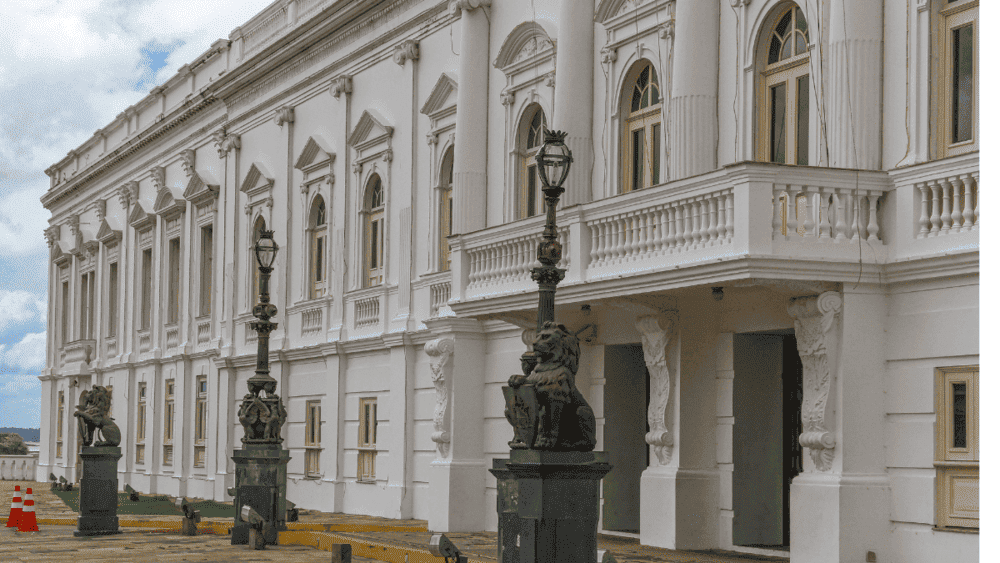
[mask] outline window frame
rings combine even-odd
[[[621,119],[620,168],[621,172],[620,193],[625,193],[654,186],[665,181],[665,176],[663,108],[664,100],[660,77],[652,60],[642,58],[635,61],[626,73],[620,100],[622,120]],[[633,111],[631,101],[640,76],[647,68],[650,69],[649,82],[645,88],[651,88],[655,85],[658,97],[658,101],[639,108]],[[641,187],[635,187],[636,154],[634,141],[635,135],[641,130],[643,143],[641,167],[642,171]],[[654,175],[654,164],[659,166]]]
[[[207,426],[208,418],[208,387],[207,376],[200,375],[195,378],[195,419],[194,438],[193,442],[194,448],[194,452],[193,467],[200,468],[206,467],[207,438],[208,430]]]
[[[78,340],[88,340],[94,338],[94,303],[96,276],[93,270],[80,273],[80,319]]]
[[[769,17],[760,38],[758,48],[755,52],[757,57],[755,109],[756,117],[755,156],[757,161],[781,164],[808,166],[812,161],[812,125],[814,109],[812,105],[812,70],[811,45],[809,34],[809,23],[801,6],[790,4],[776,10]],[[785,152],[783,161],[773,160],[773,112],[772,89],[780,85],[785,85],[784,132],[783,136]],[[776,28],[788,12],[793,12],[790,23],[791,29],[792,52],[788,58],[769,64],[768,59],[771,43],[777,33]],[[803,53],[796,52],[797,22],[796,11],[801,14],[806,27],[804,40],[805,46]],[[802,112],[805,117],[804,147],[799,146]],[[806,90],[803,97],[801,90],[803,78]],[[799,107],[799,102],[804,99],[805,107]],[[800,154],[801,148],[805,149],[805,156]]]
[[[376,287],[382,285],[385,280],[385,239],[386,223],[385,219],[386,195],[386,187],[379,174],[375,173],[367,180],[363,202],[364,232],[362,254],[364,269],[364,287]],[[375,190],[377,186],[380,190],[379,205],[375,205]]]
[[[147,423],[146,417],[147,413],[146,405],[147,385],[145,382],[138,382],[137,387],[136,429],[135,430],[135,461],[136,465],[145,465],[145,439]]]
[[[517,140],[517,155],[519,162],[517,220],[543,215],[545,211],[544,195],[541,190],[542,185],[537,170],[537,164],[535,157],[544,142],[544,132],[547,126],[547,119],[543,107],[538,102],[533,102],[526,107],[519,122]],[[537,144],[531,146],[530,140],[533,133],[537,135],[535,139]],[[537,130],[535,130],[535,117],[540,117]]]
[[[120,291],[119,268],[119,261],[115,260],[108,264],[108,305],[107,309],[108,313],[106,327],[108,338],[116,338],[118,333],[118,302]]]
[[[446,148],[442,158],[439,176],[438,219],[438,271],[449,271],[451,264],[451,250],[447,238],[453,233],[454,217],[453,185],[454,181],[454,144]]]
[[[937,78],[934,82],[938,125],[935,129],[938,158],[945,158],[979,150],[981,131],[979,120],[980,110],[979,84],[981,80],[979,70],[979,37],[981,29],[978,14],[979,0],[957,0],[953,3],[942,0],[936,23],[938,29],[934,41],[938,58],[936,66]],[[958,29],[969,25],[973,28],[972,109],[971,124],[972,138],[966,141],[952,142],[954,102],[953,94],[954,66],[954,58],[952,54],[954,49],[953,32]]]
[[[148,331],[152,324],[152,312],[153,302],[152,298],[153,286],[152,280],[153,276],[152,270],[153,266],[153,251],[152,247],[140,248],[141,271],[140,269],[141,293],[141,301],[139,330]]]
[[[173,442],[175,415],[175,379],[171,378],[164,381],[164,418],[163,448],[164,452],[162,465],[166,466],[172,466],[173,456]]]
[[[321,477],[320,468],[320,461],[319,457],[322,450],[321,443],[322,421],[321,400],[307,400],[305,409],[306,417],[304,443],[305,451],[303,472],[306,478],[317,478]]]
[[[978,500],[979,474],[979,365],[935,368],[935,400],[936,404],[935,447],[936,529],[979,529],[978,501],[976,511],[962,510],[954,505],[954,490],[963,487],[968,495],[970,487],[975,487]],[[965,425],[966,447],[954,447],[954,440],[948,439],[954,437],[954,402],[952,394],[956,383],[965,384]]]
[[[364,397],[359,399],[359,405],[358,462],[357,482],[374,482],[376,478],[376,471],[375,462],[377,455],[377,397]],[[372,407],[366,411],[365,406]]]
[[[327,259],[329,255],[329,210],[322,195],[317,195],[313,200],[309,213],[308,244],[309,250],[307,279],[308,280],[309,299],[317,299],[328,295],[328,280],[327,271],[329,264]],[[323,223],[319,224],[319,205],[323,206]]]
[[[166,313],[166,324],[171,326],[179,324],[181,315],[181,256],[182,252],[180,235],[167,239],[167,272]]]
[[[212,301],[214,266],[214,224],[210,222],[199,227],[199,238],[201,259],[199,263],[199,287],[198,318],[206,318],[212,315]]]
[[[56,439],[56,453],[55,457],[59,459],[63,458],[64,450],[63,451],[64,439],[65,409],[65,391],[59,391],[57,404],[58,406]]]

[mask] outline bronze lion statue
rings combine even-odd
[[[121,431],[110,415],[111,398],[109,390],[102,386],[96,386],[89,391],[85,391],[81,393],[80,401],[74,414],[78,419],[78,428],[82,446],[85,446],[113,446],[117,447],[121,441]],[[95,442],[95,434],[99,429],[103,440]]]
[[[532,443],[521,446],[542,450],[575,451],[592,451],[596,445],[595,419],[593,411],[575,384],[575,377],[578,370],[580,351],[578,338],[567,331],[563,325],[547,321],[532,343],[532,352],[521,359],[525,375],[512,375],[508,381],[510,388],[515,390],[524,385],[532,385],[537,403],[537,412],[534,431],[526,434],[534,437]],[[508,420],[517,427],[514,420],[518,417],[508,414]]]

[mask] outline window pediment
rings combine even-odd
[[[457,79],[450,73],[442,73],[428,97],[420,110],[421,113],[428,116],[434,123],[447,116],[455,113],[457,106]]]
[[[122,241],[122,231],[113,229],[106,219],[101,221],[101,224],[96,235],[96,240],[106,245],[113,244]]]
[[[128,220],[129,225],[138,230],[144,230],[150,228],[154,221],[155,216],[146,213],[141,204],[136,203],[129,215]]]
[[[391,125],[388,125],[388,121],[373,109],[369,109],[364,111],[348,140],[348,144],[360,153],[370,148],[383,144],[389,145],[394,129]]]
[[[295,163],[294,167],[305,172],[311,172],[328,163],[335,158],[335,153],[330,143],[321,134],[313,134],[307,141],[303,149]]]
[[[557,35],[555,24],[544,20],[524,22],[515,27],[505,40],[493,65],[509,76],[528,68],[533,68],[543,61],[555,56],[556,42],[552,37]]]
[[[254,162],[248,171],[240,188],[240,191],[244,192],[251,198],[263,193],[270,191],[274,184],[273,174],[260,162]]]
[[[204,176],[194,171],[183,194],[183,198],[190,202],[196,207],[200,207],[204,206],[217,198],[220,190],[220,186],[212,181],[206,182]]]
[[[163,217],[171,217],[178,215],[184,211],[186,207],[186,203],[184,199],[178,200],[175,199],[169,188],[165,188],[160,190],[154,204],[154,213]]]

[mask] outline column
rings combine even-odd
[[[490,64],[489,55],[489,35],[490,29],[488,11],[492,0],[453,0],[450,8],[461,15],[461,30],[456,130],[456,139],[454,175],[454,201],[456,206],[455,233],[467,233],[486,228],[486,198],[488,81]]]
[[[675,35],[669,116],[669,180],[676,180],[715,170],[717,161],[716,142],[718,134],[717,104],[720,9],[718,2],[706,2],[702,0],[676,0]]]
[[[881,110],[882,96],[881,79],[882,57],[882,3],[865,0],[833,0],[830,9],[830,76],[826,83],[830,86],[828,115],[830,166],[844,168],[881,169]]]
[[[553,128],[567,132],[566,145],[572,152],[574,160],[565,185],[566,191],[561,199],[564,207],[589,202],[592,198],[591,168],[594,156],[592,138],[593,125],[594,15],[594,3],[575,0],[562,0],[559,19],[560,25],[556,63],[555,105],[553,112]]]
[[[487,476],[483,458],[484,369],[485,341],[480,323],[474,320],[449,317],[430,319],[425,321],[437,338],[425,345],[425,351],[429,357],[436,394],[433,439],[438,451],[438,458],[431,462],[428,530],[435,532],[469,532],[482,531],[485,526],[483,498]]]
[[[333,494],[326,494],[324,502],[330,512],[342,511],[344,491],[341,461],[342,418],[344,397],[340,391],[346,374],[346,356],[342,357],[335,342],[323,349],[322,354],[325,362],[326,374],[324,393],[321,405],[321,417],[324,422],[321,429],[322,449],[320,456],[320,470],[322,477],[323,489]]]
[[[641,544],[672,549],[705,549],[718,546],[719,474],[716,461],[716,351],[718,319],[718,308],[706,298],[695,302],[687,301],[681,311],[638,318],[636,326],[642,337],[644,356],[650,379],[649,404],[646,415],[650,429],[645,442],[651,446],[650,465],[642,474],[640,484],[640,540]]]
[[[803,432],[799,440],[803,447],[804,472],[794,479],[791,486],[791,557],[793,561],[809,561],[819,563],[864,560],[867,552],[885,553],[888,548],[890,499],[883,444],[884,414],[883,397],[885,297],[878,289],[863,286],[855,289],[791,299],[788,309],[794,320],[796,341],[803,367]]]
[[[406,334],[397,332],[383,336],[384,341],[389,348],[390,363],[389,372],[389,392],[385,411],[377,409],[381,412],[389,412],[389,431],[380,434],[386,441],[389,458],[386,488],[386,505],[390,510],[389,517],[407,519],[412,517],[413,493],[412,483],[413,463],[412,448],[413,416],[413,383],[415,351]]]

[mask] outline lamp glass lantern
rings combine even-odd
[[[545,189],[554,189],[562,192],[562,186],[566,179],[573,159],[570,150],[565,144],[566,132],[546,130],[543,145],[539,149],[536,155],[537,169]]]
[[[265,230],[261,233],[254,247],[256,259],[260,267],[270,269],[276,257],[278,246],[273,237],[273,231]]]

